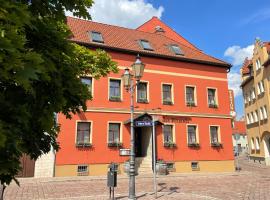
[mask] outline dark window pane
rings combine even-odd
[[[171,125],[164,125],[163,127],[164,141],[165,142],[173,142],[173,134],[172,129],[173,131],[173,126]]]
[[[217,143],[218,141],[218,127],[211,126],[210,128],[211,140],[212,143]]]
[[[110,80],[110,97],[120,97],[120,90],[121,92],[120,84],[121,86],[120,80]]]
[[[183,55],[183,53],[178,45],[171,45],[171,47],[170,45],[171,49],[173,52],[174,53],[177,55]]]
[[[211,105],[215,105],[216,103],[215,92],[217,91],[214,89],[208,89],[208,104]]]
[[[91,37],[93,42],[97,42],[102,43],[104,42],[102,37],[101,33],[97,32],[91,32]]]
[[[137,99],[139,100],[143,100],[143,101],[147,100],[147,83],[140,82],[137,87],[137,95],[138,95]]]
[[[188,142],[191,143],[196,143],[197,142],[196,137],[196,126],[188,126]]]
[[[120,140],[120,124],[118,123],[110,123],[109,126],[109,142],[112,143],[118,143]]]
[[[77,125],[77,143],[89,143],[90,141],[90,128],[91,123],[89,122],[78,122]]]
[[[172,100],[171,95],[172,97],[171,92],[171,85],[164,84],[163,87],[163,100],[166,101],[171,101]]]
[[[194,87],[186,87],[186,102],[190,103],[194,103],[195,101],[194,95],[195,97],[194,92]]]
[[[144,40],[140,40],[140,43],[144,50],[153,50],[153,49],[148,41]]]
[[[92,91],[92,78],[90,77],[81,77],[81,82],[86,85],[87,85],[88,88],[91,93]]]

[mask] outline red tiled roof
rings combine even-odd
[[[239,134],[246,135],[246,126],[244,121],[235,121],[234,123],[234,127],[232,133],[235,134]]]
[[[138,27],[137,30],[143,31],[146,32],[154,33],[156,32],[156,28],[157,26],[161,27],[164,31],[164,35],[167,37],[176,41],[178,41],[186,46],[187,46],[196,50],[200,50],[196,47],[182,36],[180,35],[171,28],[168,26],[158,18],[155,16],[143,24]]]
[[[246,58],[241,69],[242,69],[242,74],[249,74],[250,72],[250,68],[249,68],[252,64],[252,60],[250,60],[247,58]]]
[[[225,62],[205,54],[198,50],[193,49],[171,39],[163,35],[154,33],[150,33],[137,30],[99,23],[81,19],[71,17],[67,17],[67,23],[71,30],[73,34],[71,40],[75,42],[94,46],[96,47],[113,49],[121,51],[128,51],[133,53],[137,53],[150,55],[164,57],[169,57],[174,59],[185,60],[192,62],[197,62],[211,64],[228,68],[232,66]],[[98,43],[90,41],[89,32],[91,31],[96,31],[101,33],[105,43]],[[138,42],[141,38],[142,39],[149,41],[154,50],[155,51],[151,51],[143,50],[140,46]],[[167,46],[171,44],[177,44],[181,49],[184,53],[184,55],[174,55]]]
[[[263,42],[263,43],[267,50],[268,54],[270,54],[270,42]]]

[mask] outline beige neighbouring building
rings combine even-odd
[[[246,122],[248,139],[250,159],[263,164],[270,165],[270,121],[269,117],[270,101],[270,55],[270,42],[263,42],[259,39],[255,40],[253,55],[251,60],[246,59],[241,69],[242,81],[241,87],[243,91],[244,98],[245,118]]]

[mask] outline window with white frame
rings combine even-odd
[[[257,92],[259,96],[261,93],[260,83],[261,82],[257,83]]]
[[[264,108],[260,107],[260,120],[263,120],[264,118],[263,109]]]
[[[91,125],[91,122],[77,122],[77,128],[76,135],[77,133],[76,140],[76,144],[79,145],[85,145],[90,144]]]
[[[257,99],[256,98],[255,92],[255,88],[252,89],[252,94],[251,95],[253,100]]]
[[[82,83],[86,85],[89,91],[90,93],[91,91],[91,95],[93,91],[92,88],[92,77],[82,77],[80,78]]]
[[[148,101],[148,96],[147,92],[148,84],[147,82],[139,82],[137,86],[137,102],[143,103],[147,103]]]
[[[186,92],[185,90],[186,94],[186,105],[191,106],[195,106],[195,87],[193,86],[186,86]]]
[[[174,140],[173,133],[174,126],[170,124],[167,124],[163,125],[163,131],[164,145],[167,145],[174,144]]]
[[[216,91],[216,89],[210,88],[208,88],[207,92],[208,90],[208,106],[211,107],[217,107],[217,99],[216,94],[217,96]]]
[[[256,62],[256,70],[257,70],[261,68],[261,64],[260,59],[257,59]]]
[[[248,96],[245,92],[244,97],[244,103],[247,104],[248,102]]]
[[[254,123],[253,115],[252,112],[249,114],[250,118],[250,123]]]
[[[218,144],[220,142],[219,137],[219,127],[217,126],[210,126],[210,132],[211,144]]]
[[[249,114],[246,114],[247,125],[248,124],[250,124]]]
[[[247,94],[247,97],[249,103],[251,100],[251,96],[249,91]]]
[[[251,141],[251,149],[254,150],[255,148],[254,142],[255,144],[254,139],[252,136],[250,143]]]
[[[259,150],[260,148],[260,144],[259,139],[260,138],[256,137],[256,143],[255,141],[256,146],[255,144],[256,148],[256,150]]]
[[[266,106],[263,106],[263,115],[264,119],[267,119],[268,117],[267,110]]]
[[[172,85],[170,84],[162,84],[162,98],[163,104],[172,104],[173,100],[172,99]]]
[[[195,125],[189,125],[187,126],[188,130],[188,144],[191,145],[198,144],[197,131],[197,126]]]
[[[115,79],[110,79],[109,86],[109,99],[112,101],[120,101],[121,99],[121,80]]]
[[[120,133],[121,123],[109,123],[108,138],[108,143],[110,147],[110,144],[115,145],[120,144]]]
[[[255,110],[254,114],[254,118],[255,122],[258,122],[259,121],[258,116],[258,110]]]

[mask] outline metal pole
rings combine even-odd
[[[153,115],[152,117],[152,121],[153,125],[152,123],[153,128],[152,126],[153,131],[152,131],[153,151],[154,151],[153,154],[153,161],[154,165],[153,167],[154,171],[153,169],[154,173],[154,186],[155,198],[157,198],[157,191],[156,176],[156,143],[155,128],[155,120]]]
[[[131,107],[130,105],[131,111],[131,127],[130,125],[131,138],[130,151],[131,149],[130,156],[130,163],[129,180],[129,195],[128,199],[136,199],[135,192],[135,143],[134,126],[134,99],[133,101],[134,95],[134,84],[132,79],[131,82],[130,90],[131,98]]]

